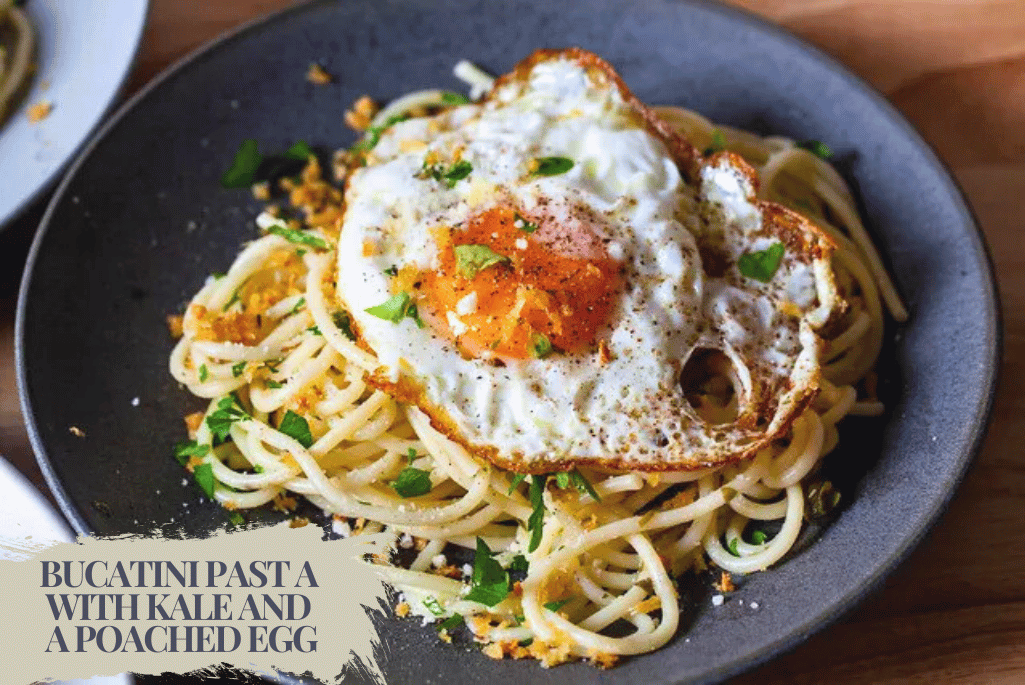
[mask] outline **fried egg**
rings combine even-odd
[[[483,103],[454,107],[434,116],[409,119],[390,126],[347,181],[345,216],[338,245],[337,290],[361,341],[380,360],[370,382],[425,411],[437,428],[480,456],[518,472],[544,472],[579,464],[643,470],[692,469],[742,458],[781,434],[818,388],[819,342],[815,332],[839,305],[829,266],[830,244],[806,220],[778,206],[755,201],[755,173],[737,157],[723,152],[705,160],[632,95],[609,65],[590,53],[574,49],[538,52],[499,80]],[[710,375],[693,367],[717,358],[733,394],[724,418],[703,412],[698,394]],[[743,274],[739,262],[777,254],[783,248],[771,277],[765,282]]]

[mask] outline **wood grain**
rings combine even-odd
[[[1025,684],[1025,551],[1022,516],[1025,499],[1025,300],[1025,259],[1022,206],[1025,195],[1025,2],[1008,0],[739,0],[736,4],[782,25],[840,60],[884,93],[919,129],[950,167],[975,209],[991,247],[1000,283],[1005,321],[1005,356],[991,427],[983,449],[941,523],[909,560],[861,608],[783,657],[733,681],[738,685],[826,684]],[[249,19],[290,4],[288,0],[153,0],[150,21],[130,88],[136,89],[186,51]],[[0,449],[41,484],[20,420],[15,393],[12,341],[14,299],[8,286],[0,296]],[[14,283],[8,269],[3,283]]]

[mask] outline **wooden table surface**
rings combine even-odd
[[[932,684],[1025,683],[1025,441],[1025,259],[1022,206],[1025,195],[1025,3],[1020,0],[741,0],[734,2],[786,27],[839,59],[881,91],[916,125],[953,171],[974,206],[992,250],[1001,287],[1005,326],[1005,355],[991,427],[983,449],[944,518],[927,540],[875,595],[847,617],[788,654],[734,681],[746,685],[821,683]],[[171,62],[198,45],[244,21],[291,4],[291,0],[152,0],[151,16],[128,92],[136,90]],[[0,235],[0,325],[0,451],[45,490],[19,414],[13,363],[13,327],[16,286],[32,229],[40,214],[38,209]]]

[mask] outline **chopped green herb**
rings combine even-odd
[[[441,101],[446,104],[453,105],[461,105],[470,103],[470,99],[464,95],[453,92],[443,92],[441,95]]]
[[[218,280],[226,276],[226,273],[222,272],[214,272],[210,275],[216,280]]]
[[[544,607],[550,611],[557,612],[561,608],[567,603],[569,602],[569,598],[561,600],[548,602],[544,604]]]
[[[740,556],[740,554],[737,547],[739,542],[739,538],[732,538],[728,543],[728,549],[731,554],[738,557]]]
[[[238,377],[242,375],[246,367],[247,363],[246,361],[242,361],[232,366],[232,371],[233,377]]]
[[[707,156],[723,150],[725,149],[727,144],[725,136],[721,130],[715,129],[712,134],[711,139],[710,146],[704,150],[703,154]]]
[[[555,474],[557,486],[561,489],[565,489],[569,487],[570,482],[569,473],[567,472],[559,472]]]
[[[514,213],[514,227],[529,234],[534,232],[539,228],[539,224],[527,220],[518,213]]]
[[[498,254],[486,245],[472,244],[458,245],[454,247],[457,268],[461,275],[468,280],[472,279],[481,271],[498,264],[511,261],[508,257]]]
[[[492,607],[504,600],[509,594],[510,584],[508,573],[493,557],[491,551],[483,540],[478,536],[472,576],[470,592],[465,595],[464,599],[477,602]]]
[[[213,474],[211,463],[203,463],[194,467],[193,472],[194,479],[208,498],[213,499],[214,497],[215,486],[217,481]]]
[[[430,492],[432,488],[432,484],[430,478],[430,472],[410,466],[406,466],[399,474],[396,480],[391,483],[392,488],[403,498],[407,498],[421,496]]]
[[[272,373],[277,373],[279,369],[280,365],[283,361],[281,357],[276,359],[266,360],[263,365],[267,369]]]
[[[229,515],[229,520],[233,525],[240,526],[245,523],[245,519],[236,511],[232,511]]]
[[[785,250],[782,242],[778,242],[766,249],[742,255],[738,261],[738,268],[741,274],[749,278],[763,282],[770,282],[779,267]]]
[[[527,474],[515,474],[512,479],[508,493],[510,495],[514,492],[521,482],[522,483],[525,479]]]
[[[288,227],[284,222],[279,221],[266,228],[267,233],[278,235],[293,243],[306,245],[318,249],[325,250],[329,249],[328,243],[322,238],[310,232],[292,229]]]
[[[201,364],[198,370],[198,377],[200,382],[205,382],[209,378],[209,374],[206,364]]]
[[[263,160],[263,155],[259,152],[257,140],[247,138],[240,146],[230,167],[221,178],[221,186],[225,188],[243,188],[252,186],[257,179],[257,171]]]
[[[431,178],[440,182],[444,182],[448,188],[453,188],[459,180],[465,179],[473,170],[472,164],[464,160],[462,160],[446,168],[439,164],[435,164],[429,165],[425,163],[420,174],[421,178]]]
[[[577,469],[574,469],[569,472],[569,478],[578,491],[582,494],[590,495],[595,501],[600,502],[601,499],[590,483]]]
[[[535,160],[537,166],[533,174],[539,176],[553,176],[568,172],[574,165],[574,161],[565,157],[554,156],[537,158]]]
[[[332,316],[333,322],[338,329],[351,341],[355,341],[356,337],[351,328],[351,321],[348,313],[343,311],[336,311]]]
[[[829,160],[833,155],[832,150],[823,142],[815,140],[805,140],[797,143],[798,147],[808,150],[817,156],[825,160]]]
[[[356,152],[367,152],[374,148],[378,143],[382,133],[393,125],[409,118],[409,114],[402,114],[389,117],[381,126],[373,126],[367,129],[363,139],[353,146],[352,150]]]
[[[265,472],[265,468],[261,465],[258,464],[254,466],[254,472],[258,474],[261,474]]]
[[[402,292],[392,296],[380,305],[368,308],[364,311],[376,317],[398,324],[404,317],[412,318],[419,328],[424,328],[424,323],[420,320],[416,306],[412,301],[408,293]]]
[[[814,518],[822,518],[828,516],[839,504],[841,497],[841,493],[835,489],[830,481],[821,481],[810,484],[807,489],[806,498],[809,506],[807,512],[809,517]]]
[[[453,629],[462,625],[465,621],[463,616],[459,614],[453,614],[452,616],[438,624],[436,628],[439,631],[445,630],[446,631]]]
[[[510,571],[525,572],[529,571],[529,563],[525,556],[521,554],[514,556],[508,567]]]
[[[435,616],[444,616],[445,611],[441,606],[437,599],[431,596],[428,596],[423,599],[422,604]]]
[[[315,154],[314,152],[305,141],[299,140],[286,150],[283,154],[284,157],[294,160],[306,162],[311,156]]]
[[[306,302],[305,298],[303,297],[297,301],[295,305],[289,313],[289,315],[293,315],[297,313],[305,306]]]
[[[529,498],[533,508],[532,513],[528,519],[528,531],[532,534],[528,547],[528,552],[532,552],[537,549],[542,539],[545,508],[543,497],[545,483],[547,476],[536,474],[531,476],[531,481],[529,491]]]
[[[407,459],[408,465],[412,465],[417,456],[416,450],[411,447],[407,451]]]
[[[392,265],[383,271],[387,275],[394,277],[398,275],[398,269],[396,265]]]
[[[307,420],[301,416],[288,409],[278,428],[280,432],[291,437],[301,444],[305,448],[310,448],[313,443],[313,438]]]
[[[174,454],[179,463],[183,466],[187,464],[191,457],[204,457],[210,452],[210,446],[205,444],[200,444],[193,440],[179,443],[174,447]]]
[[[277,381],[268,379],[266,382],[266,387],[273,389],[279,389],[285,386]]]
[[[544,358],[553,352],[553,347],[550,341],[545,335],[536,332],[531,334],[530,339],[530,344],[529,348],[532,355],[537,358]]]
[[[247,412],[242,408],[235,396],[231,395],[220,400],[217,404],[217,409],[206,417],[207,424],[213,435],[215,440],[223,442],[230,434],[230,428],[233,423],[251,418]]]
[[[760,545],[765,543],[768,538],[765,532],[759,530],[755,530],[751,535],[751,537],[753,544]]]
[[[228,311],[231,307],[235,303],[240,301],[240,294],[241,286],[234,291],[232,296],[227,303],[223,306],[222,311]]]
[[[322,336],[322,333],[317,325],[309,326],[306,330],[312,333],[313,335],[318,336]]]

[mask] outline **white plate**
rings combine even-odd
[[[35,27],[37,38],[36,73],[28,96],[0,129],[0,229],[49,188],[113,103],[128,74],[141,39],[149,0],[29,0],[24,7]],[[29,122],[26,114],[27,106],[41,101],[51,102],[54,108],[48,117],[36,124]]]
[[[59,542],[72,542],[75,538],[70,528],[45,497],[19,471],[2,457],[0,457],[0,559],[20,561],[29,558],[40,548]],[[127,673],[116,676],[100,676],[85,680],[57,681],[52,685],[132,685],[135,681]]]

